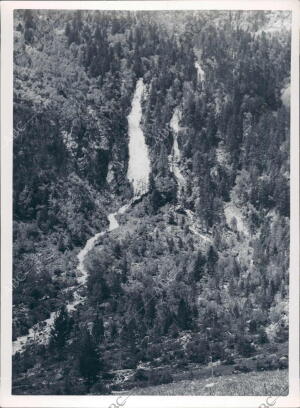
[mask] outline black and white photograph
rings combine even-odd
[[[56,9],[19,7],[13,11],[12,236],[11,394],[17,396],[122,396],[124,401],[107,404],[107,408],[129,405],[131,396],[274,396],[279,399],[289,395],[290,240],[291,78],[292,10],[197,9],[189,10],[90,9],[66,9],[61,5]],[[257,408],[275,406],[263,398]]]

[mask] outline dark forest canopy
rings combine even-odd
[[[289,106],[283,95],[290,83],[290,14],[285,12],[231,12],[227,11],[157,12],[52,11],[20,10],[15,13],[14,86],[14,275],[26,272],[27,279],[14,289],[14,339],[27,333],[31,326],[49,317],[51,311],[59,310],[48,347],[34,346],[14,358],[14,376],[24,393],[33,392],[26,380],[26,370],[34,368],[38,374],[41,364],[53,371],[60,369],[69,382],[56,380],[46,385],[38,381],[34,393],[73,393],[73,384],[80,379],[79,393],[110,391],[109,371],[120,369],[136,369],[140,362],[169,366],[192,363],[207,364],[209,359],[227,361],[232,358],[252,356],[262,351],[266,343],[275,347],[287,341],[287,322],[289,247]],[[142,125],[151,158],[150,192],[120,220],[119,232],[104,236],[102,240],[87,256],[86,263],[89,273],[87,288],[82,290],[86,300],[72,315],[63,307],[67,297],[73,298],[69,288],[74,285],[78,251],[92,235],[106,228],[108,212],[132,198],[132,188],[126,178],[128,163],[128,116],[137,79],[142,78],[148,89],[142,105],[143,114]],[[178,142],[182,157],[180,165],[187,182],[186,188],[178,196],[178,184],[168,165],[174,139],[170,124],[175,108],[180,109],[181,117]],[[209,245],[190,230],[189,209],[195,216],[195,221],[210,241]],[[206,79],[200,80],[195,61],[201,65]],[[163,372],[158,383],[170,378]],[[186,348],[179,347],[182,337],[186,343]]]

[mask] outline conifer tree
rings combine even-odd
[[[54,325],[51,331],[50,343],[50,347],[56,350],[60,351],[64,348],[72,327],[72,321],[69,316],[66,308],[64,304],[60,309],[59,313],[54,322]]]
[[[84,377],[86,381],[88,386],[90,386],[95,383],[99,374],[103,368],[103,363],[98,354],[95,343],[93,339],[88,330],[84,330],[80,343],[79,364],[79,368],[80,374]]]

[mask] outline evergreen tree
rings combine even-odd
[[[100,373],[103,368],[103,363],[97,351],[96,345],[93,340],[93,339],[88,330],[84,330],[81,337],[79,351],[80,349],[79,356],[79,370],[80,374],[84,377],[86,381],[88,386],[90,386],[95,383]]]
[[[98,344],[101,340],[103,337],[104,333],[104,329],[103,320],[101,317],[97,316],[94,322],[93,327],[92,333],[95,343]]]
[[[61,352],[65,345],[71,330],[72,326],[72,321],[69,316],[66,307],[62,306],[54,322],[54,325],[51,331],[50,338],[50,347],[55,350]]]
[[[191,319],[192,315],[191,311],[186,301],[182,298],[181,298],[179,302],[177,313],[177,322],[179,327],[184,330],[187,330],[191,328],[191,323],[192,323]]]
[[[196,282],[198,282],[202,277],[204,273],[204,266],[206,262],[206,260],[205,258],[199,250],[197,253],[193,269],[193,277]]]

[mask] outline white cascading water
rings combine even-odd
[[[70,312],[74,310],[78,304],[83,302],[84,298],[80,294],[80,289],[86,284],[88,276],[88,272],[84,264],[86,255],[94,248],[98,238],[109,232],[118,228],[119,226],[116,215],[125,213],[132,204],[148,191],[149,185],[149,177],[151,170],[149,155],[143,132],[141,128],[142,110],[141,103],[144,90],[144,84],[142,79],[139,79],[136,85],[136,89],[133,97],[131,110],[128,116],[129,150],[129,159],[127,176],[133,187],[134,193],[134,198],[127,204],[122,206],[115,212],[108,215],[109,226],[107,230],[96,234],[87,241],[85,246],[77,255],[78,262],[77,271],[78,276],[77,279],[78,285],[74,286],[73,300],[66,303],[67,310]],[[26,345],[30,343],[39,344],[47,344],[49,340],[49,336],[58,312],[52,312],[49,318],[37,324],[30,329],[28,334],[17,338],[13,343],[13,355],[17,352],[23,352]]]
[[[199,81],[200,80],[202,83],[205,79],[205,73],[198,61],[195,62],[195,67],[197,71],[197,76]]]
[[[132,184],[135,197],[144,194],[148,191],[149,181],[149,176],[151,169],[149,155],[147,146],[145,142],[145,138],[141,127],[142,111],[141,102],[145,86],[142,79],[139,79],[137,83],[136,88],[132,102],[132,106],[131,111],[128,117],[129,147],[129,159],[127,177]]]
[[[173,145],[171,154],[169,157],[169,162],[170,170],[174,175],[177,181],[178,186],[177,193],[177,198],[180,198],[182,190],[186,184],[185,177],[183,176],[179,167],[181,159],[181,154],[179,149],[178,140],[178,134],[180,130],[180,124],[179,126],[180,118],[180,112],[178,108],[176,108],[171,119],[170,124],[171,129],[173,133]]]

